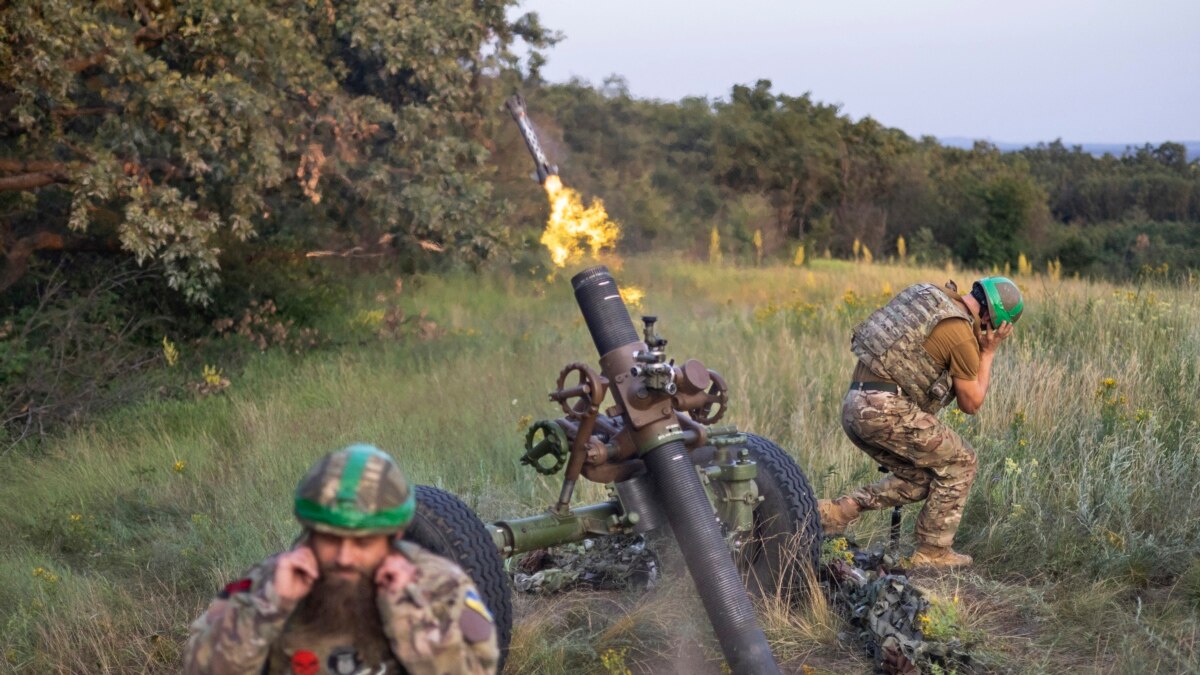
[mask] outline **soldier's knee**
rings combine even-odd
[[[912,502],[923,501],[929,496],[929,488],[928,484],[913,484],[910,488],[907,496]]]
[[[931,469],[934,476],[944,484],[949,481],[970,484],[977,472],[978,458],[974,450],[967,446],[963,446],[947,458],[944,463]]]
[[[968,485],[972,483],[977,472],[978,462],[978,457],[976,452],[967,445],[953,466],[953,470],[950,473]]]

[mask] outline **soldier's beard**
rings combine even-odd
[[[376,603],[376,588],[373,581],[374,573],[354,568],[331,567],[330,569],[321,569],[321,573],[310,592],[297,607],[292,619],[300,625],[321,626],[358,636],[383,636],[382,622]],[[360,573],[351,578],[334,574],[339,571],[348,571],[352,569]]]

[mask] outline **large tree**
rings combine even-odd
[[[0,292],[19,280],[38,251],[80,249],[109,251],[161,265],[170,284],[191,299],[203,301],[217,276],[223,243],[299,226],[345,231],[348,239],[385,235],[393,243],[468,254],[484,252],[490,244],[484,227],[493,204],[483,167],[486,151],[478,140],[485,106],[480,80],[516,62],[509,46],[519,37],[537,49],[552,40],[531,14],[509,22],[505,12],[516,0],[433,1],[238,0],[20,0],[0,6]]]

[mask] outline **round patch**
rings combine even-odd
[[[333,650],[330,655],[327,662],[330,671],[337,675],[353,675],[358,669],[361,662],[357,653],[352,647],[338,647]]]
[[[307,650],[299,650],[292,655],[291,662],[291,670],[294,675],[318,675],[320,668],[320,663],[318,657],[314,652]]]
[[[461,612],[459,624],[463,637],[468,643],[477,644],[491,638],[493,633],[493,617],[475,590],[471,589],[466,594],[464,601],[465,606]]]

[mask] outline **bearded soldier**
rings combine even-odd
[[[818,507],[825,534],[839,534],[865,510],[880,509],[925,500],[916,525],[917,549],[911,559],[913,566],[953,567],[971,564],[970,556],[953,551],[952,545],[978,464],[974,450],[955,432],[934,415],[954,399],[965,414],[977,413],[989,389],[993,361],[998,345],[1009,336],[1024,307],[1018,286],[1005,277],[988,277],[975,282],[970,293],[960,297],[952,281],[942,289],[933,284],[917,284],[906,289],[854,329],[850,346],[859,360],[842,407],[842,426],[852,442],[891,473],[881,480],[833,500],[819,500]]]
[[[493,620],[468,576],[457,565],[401,539],[416,510],[415,496],[393,458],[372,446],[354,445],[327,455],[315,463],[296,487],[295,514],[305,530],[293,549],[273,556],[224,589],[192,626],[184,660],[186,673],[223,674],[293,673],[303,675],[494,673],[499,656]]]

